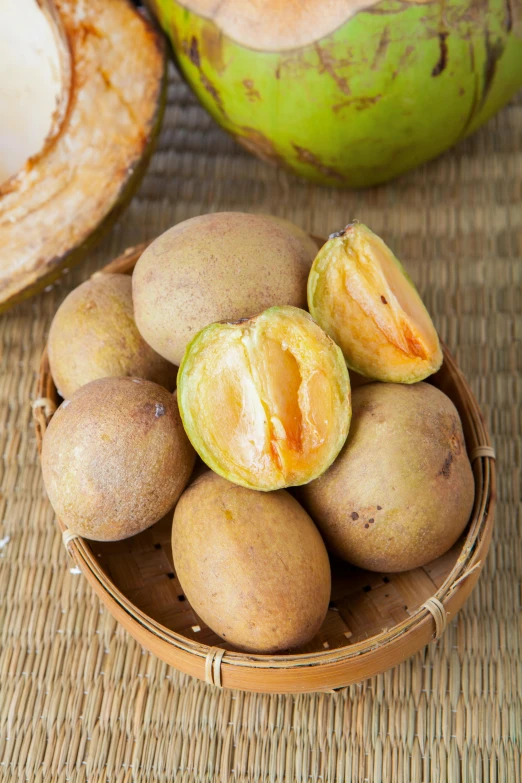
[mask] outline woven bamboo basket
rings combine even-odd
[[[137,536],[118,542],[95,542],[73,537],[57,519],[68,552],[109,611],[138,642],[168,664],[184,672],[221,687],[271,693],[291,693],[335,690],[382,672],[408,658],[442,634],[448,622],[455,616],[476,584],[490,544],[495,500],[495,470],[494,455],[478,404],[449,351],[444,346],[444,364],[431,381],[452,399],[460,413],[475,478],[475,503],[468,527],[455,546],[441,557],[422,568],[398,574],[381,574],[357,569],[339,561],[332,563],[332,598],[326,618],[315,639],[305,647],[290,654],[268,655],[246,654],[229,647],[200,620],[184,596],[174,570],[170,542],[172,514]],[[47,351],[43,352],[33,413],[39,452],[46,428],[60,400],[50,373]],[[131,273],[146,244],[129,250],[98,273]]]

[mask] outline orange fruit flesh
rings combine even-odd
[[[309,374],[288,346],[271,337],[249,352],[243,341],[237,343],[233,350],[227,353],[225,362],[214,368],[216,385],[214,393],[214,409],[221,412],[219,419],[209,424],[211,434],[221,449],[233,457],[236,453],[254,472],[275,470],[289,480],[308,466],[314,454],[327,441],[333,401],[325,373],[316,368]]]
[[[308,283],[308,301],[311,314],[341,348],[349,367],[366,376],[377,380],[410,383],[426,378],[440,367],[442,355],[436,330],[413,283],[398,260],[382,240],[363,224],[353,223],[330,239],[319,252],[313,264]]]
[[[258,317],[242,323],[215,324],[202,332],[187,353],[180,371],[180,405],[186,429],[193,444],[208,465],[225,477],[243,485],[265,490],[305,483],[325,470],[339,451],[347,435],[351,413],[348,375],[341,352],[307,314],[296,308],[272,308]]]
[[[394,262],[383,245],[382,240],[374,236],[366,238],[369,244],[369,252],[375,257],[381,268],[390,290],[395,297],[401,309],[414,325],[424,345],[432,349],[434,342],[433,331],[433,325],[419,297],[411,295],[411,287],[407,278]],[[412,351],[421,358],[427,358],[425,347],[417,340],[407,342]]]

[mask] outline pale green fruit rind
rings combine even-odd
[[[178,406],[185,431],[193,447],[204,463],[216,473],[227,479],[228,477],[213,453],[207,446],[203,438],[198,437],[193,425],[193,418],[190,412],[190,382],[187,377],[190,367],[190,363],[196,359],[199,352],[204,346],[206,342],[223,325],[216,323],[208,326],[198,332],[187,348],[178,370],[177,381],[177,388]]]
[[[369,372],[365,365],[355,360],[351,353],[344,351],[344,357],[349,369],[373,380],[410,384],[424,380],[438,370],[442,363],[442,354],[435,328],[431,322],[431,318],[411,278],[400,261],[386,245],[364,224],[359,223],[352,227],[361,235],[377,239],[386,250],[388,260],[392,262],[400,272],[405,284],[410,290],[409,294],[415,301],[417,307],[423,312],[433,331],[432,337],[437,348],[429,362],[405,364],[398,366],[381,364],[378,372]],[[329,266],[345,254],[344,245],[350,241],[350,234],[337,236],[333,235],[320,249],[313,264],[308,278],[307,293],[309,311],[313,318],[335,342],[339,339],[324,300],[327,283],[327,271]],[[340,292],[339,296],[348,295],[348,292]],[[369,342],[367,350],[371,350]],[[346,324],[347,330],[350,324]]]
[[[235,472],[225,459],[210,448],[203,434],[198,431],[197,421],[193,415],[191,401],[193,395],[199,393],[191,384],[191,366],[198,361],[198,355],[209,346],[221,330],[238,329],[238,323],[228,322],[210,324],[199,332],[188,346],[178,371],[177,382],[178,405],[185,430],[194,448],[205,464],[218,474],[238,485],[262,491],[267,491],[305,484],[322,474],[333,463],[343,446],[347,438],[351,420],[351,402],[350,381],[345,361],[340,348],[323,332],[324,339],[328,341],[327,349],[330,355],[332,371],[329,377],[331,382],[336,384],[338,396],[342,403],[340,414],[335,424],[337,428],[337,437],[328,456],[315,471],[311,470],[303,480],[290,483],[279,482],[262,486],[258,482],[249,480],[244,473]],[[245,323],[278,317],[291,318],[309,322],[319,331],[318,326],[306,312],[291,306],[271,307],[255,318],[245,319]]]
[[[260,52],[249,49],[223,35],[213,22],[197,16],[173,0],[151,0],[150,4],[171,39],[179,65],[199,99],[212,116],[250,150],[314,180],[330,185],[358,187],[380,183],[437,155],[481,125],[522,86],[522,34],[519,11],[507,0],[487,0],[479,4],[462,0],[416,3],[385,0],[355,14],[329,36],[295,50],[282,52]]]

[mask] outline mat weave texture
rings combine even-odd
[[[522,728],[522,625],[521,621],[522,531],[520,508],[522,320],[522,95],[481,131],[444,156],[390,184],[365,192],[343,192],[310,185],[252,158],[215,126],[172,70],[167,113],[158,148],[138,195],[104,244],[54,288],[0,318],[1,371],[0,382],[0,781],[236,781],[253,782],[358,781],[416,783],[521,783]],[[334,694],[277,697],[223,691],[178,673],[141,649],[113,620],[66,557],[41,480],[30,410],[38,363],[52,316],[68,291],[125,249],[192,215],[219,210],[270,212],[290,219],[317,235],[326,235],[357,217],[383,236],[406,265],[418,286],[442,336],[458,360],[482,406],[497,450],[499,503],[492,547],[476,591],[439,642],[386,674]]]

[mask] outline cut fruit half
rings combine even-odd
[[[271,308],[258,316],[237,322],[213,324],[200,331],[187,350],[178,374],[178,400],[185,429],[193,445],[205,463],[216,472],[233,482],[253,489],[270,490],[303,484],[322,474],[334,460],[346,440],[351,418],[351,400],[348,374],[341,351],[304,310],[289,306]]]
[[[406,383],[421,381],[439,369],[442,362],[442,354],[436,330],[426,309],[414,285],[401,264],[381,239],[363,224],[353,223],[337,234],[333,234],[317,255],[311,270],[308,282],[308,306],[313,317],[341,348],[349,367],[362,375],[376,380]]]
[[[227,0],[219,2],[215,0],[179,0],[179,3],[186,11],[207,19],[228,37],[250,49],[265,52],[293,51],[326,37],[331,34],[359,11],[375,5],[379,0],[306,0],[299,2],[282,2],[278,0]],[[150,0],[153,9],[162,5],[162,0]]]
[[[63,267],[76,263],[127,202],[145,170],[160,123],[165,89],[166,58],[163,41],[145,18],[126,0],[8,0],[0,6],[0,63],[4,72],[11,74],[0,86],[0,311],[42,287],[60,274]]]

